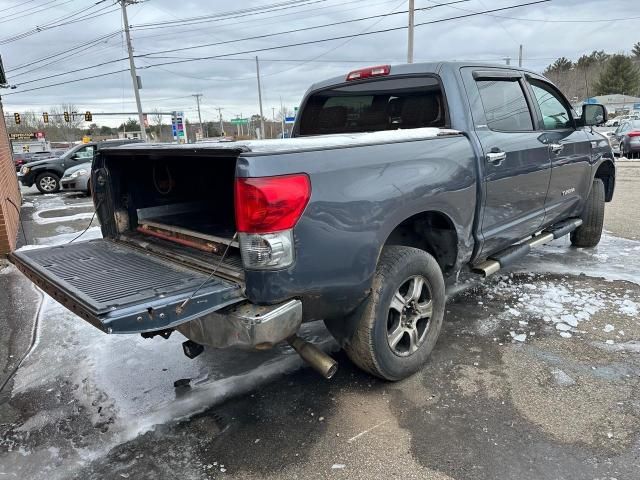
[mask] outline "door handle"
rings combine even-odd
[[[560,144],[549,144],[549,146],[550,150],[554,153],[561,153],[564,149],[564,145]]]
[[[488,162],[494,165],[498,166],[502,164],[502,163],[506,158],[506,152],[490,152],[486,154],[486,158]]]

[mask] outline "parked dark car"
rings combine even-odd
[[[14,153],[13,155],[16,171],[20,171],[20,168],[24,165],[31,162],[41,160],[43,159],[56,157],[61,155],[67,150],[61,149],[47,151],[35,152]]]
[[[35,161],[28,162],[21,167],[18,176],[22,184],[27,187],[31,187],[35,184],[38,190],[42,193],[54,193],[59,191],[61,187],[60,181],[63,176],[65,171],[72,166],[84,163],[91,163],[96,152],[103,148],[139,142],[139,140],[124,140],[112,140],[94,143],[81,144],[71,148],[58,157],[53,157]]]
[[[613,136],[611,136],[611,143],[614,150],[622,157],[627,156],[630,158],[638,157],[640,154],[640,120],[625,120],[615,131]]]
[[[103,150],[93,162],[91,186],[104,239],[12,253],[9,259],[56,300],[104,332],[168,337],[175,330],[187,337],[183,351],[192,358],[206,346],[264,349],[286,340],[316,369],[329,379],[337,367],[332,359],[295,335],[302,322],[322,319],[353,362],[369,373],[388,380],[399,380],[420,369],[438,339],[445,311],[445,282],[453,283],[463,268],[487,276],[514,262],[539,245],[568,234],[576,247],[594,247],[601,239],[605,202],[612,200],[615,183],[615,162],[608,140],[590,127],[607,121],[604,106],[589,104],[578,117],[558,88],[536,72],[510,67],[462,63],[433,63],[365,68],[312,86],[303,99],[290,139],[186,145],[133,145]]]

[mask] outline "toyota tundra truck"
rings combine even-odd
[[[313,85],[303,97],[290,139],[184,145],[136,144],[100,150],[92,164],[92,195],[104,238],[11,253],[10,260],[38,286],[78,316],[108,334],[170,335],[174,330],[185,336],[184,352],[195,357],[204,346],[264,349],[288,340],[326,378],[337,368],[333,359],[296,335],[302,323],[321,319],[354,363],[373,375],[392,381],[406,377],[424,365],[438,338],[445,311],[445,286],[463,270],[487,276],[507,266],[539,245],[568,234],[574,247],[596,247],[601,236],[605,203],[613,198],[616,166],[608,140],[591,128],[608,120],[602,105],[585,104],[579,116],[557,87],[536,72],[504,66],[444,62],[364,68]]]

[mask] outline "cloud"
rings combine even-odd
[[[218,0],[200,1],[150,0],[128,8],[135,53],[139,55],[185,47],[189,49],[135,59],[144,86],[141,92],[144,111],[184,110],[188,117],[195,118],[195,101],[190,94],[202,92],[203,117],[208,120],[217,120],[217,107],[222,107],[225,119],[241,113],[245,116],[259,112],[254,55],[260,56],[264,111],[267,116],[282,102],[290,108],[297,105],[309,85],[325,78],[342,75],[355,68],[380,63],[401,63],[406,61],[406,30],[402,30],[314,44],[184,63],[150,66],[195,57],[223,55],[375,30],[405,26],[407,14],[402,14],[270,37],[199,48],[197,46],[406,10],[408,2],[397,0],[308,0],[297,6],[274,7],[261,15],[239,14],[223,21],[211,19],[192,25],[167,25],[162,28],[146,29],[141,25],[276,4],[262,1],[231,2]],[[609,0],[605,10],[599,0],[555,0],[545,4],[415,27],[415,61],[452,60],[477,60],[502,63],[507,56],[516,64],[519,45],[524,44],[524,66],[540,72],[559,55],[573,58],[596,49],[617,52],[630,49],[635,39],[618,36],[613,29],[633,22],[597,23],[554,23],[559,20],[625,18],[629,15],[628,1]],[[63,102],[77,104],[79,111],[108,112],[135,112],[130,74],[126,72],[24,93],[19,90],[127,69],[128,61],[124,60],[93,69],[88,66],[127,57],[123,35],[117,34],[85,50],[77,49],[59,57],[50,65],[28,72],[42,63],[16,70],[15,66],[68,49],[121,28],[122,22],[119,9],[115,5],[108,14],[93,19],[89,12],[83,21],[37,33],[26,38],[0,46],[9,82],[20,87],[3,96],[5,111],[45,110]],[[23,11],[23,16],[0,24],[2,39],[29,29],[78,10],[77,2],[56,1],[47,10],[42,2],[22,6],[15,0],[4,2],[14,16]],[[416,12],[416,24],[521,3],[527,0],[472,0],[468,2]],[[118,117],[96,118],[101,124],[118,124],[128,116]],[[418,0],[415,8],[422,8],[449,0]],[[78,69],[84,70],[26,84],[30,80],[66,73]]]

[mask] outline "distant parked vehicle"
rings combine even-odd
[[[87,163],[83,163],[78,165],[73,166],[65,171],[60,183],[63,191],[77,191],[84,192],[89,196],[91,193],[90,181],[91,171],[91,166]]]
[[[80,164],[90,164],[93,160],[96,151],[108,147],[113,147],[131,143],[141,142],[137,140],[122,139],[95,143],[90,143],[78,145],[68,150],[62,156],[31,162],[22,166],[18,175],[21,182],[26,188],[35,185],[41,193],[54,193],[60,191],[60,180],[68,168]]]
[[[613,136],[609,137],[612,149],[621,156],[628,156],[632,158],[640,156],[640,120],[635,120],[628,120],[622,123],[616,130]]]

